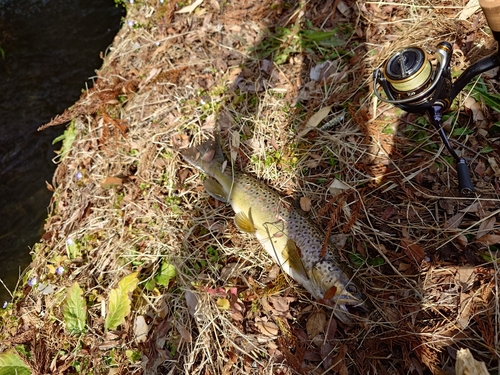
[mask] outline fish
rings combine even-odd
[[[333,307],[335,315],[343,322],[350,322],[348,306],[353,306],[362,311],[367,311],[364,298],[358,287],[341,266],[333,245],[328,242],[326,252],[322,250],[325,239],[325,235],[303,211],[286,200],[262,181],[250,175],[228,166],[228,162],[223,153],[219,139],[215,138],[194,146],[180,150],[181,156],[190,164],[207,175],[203,185],[209,195],[220,201],[230,204],[235,213],[234,222],[239,230],[254,235],[273,260],[280,266],[282,270],[300,284],[318,301],[328,300]]]

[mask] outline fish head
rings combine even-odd
[[[358,287],[337,265],[326,261],[317,263],[312,270],[312,280],[317,293],[321,299],[329,300],[338,305],[358,307],[364,310],[365,298]]]
[[[352,281],[348,281],[342,290],[332,298],[335,302],[342,305],[346,305],[355,307],[359,307],[363,308],[365,302],[365,298],[356,284]]]

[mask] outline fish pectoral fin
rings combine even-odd
[[[228,195],[221,184],[215,179],[210,177],[205,180],[203,184],[205,189],[209,195],[216,199],[225,203],[228,203]]]
[[[234,220],[237,227],[242,231],[249,233],[255,233],[256,229],[252,220],[242,211],[239,211],[235,216]]]
[[[290,268],[294,270],[298,274],[307,280],[309,277],[306,270],[301,258],[300,251],[297,247],[294,241],[290,239],[288,239],[286,244],[282,251],[282,255],[285,261],[288,261]]]

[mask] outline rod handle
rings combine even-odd
[[[479,4],[483,10],[489,26],[493,32],[500,32],[500,0],[479,0]]]

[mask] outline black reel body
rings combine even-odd
[[[405,111],[412,113],[427,114],[431,122],[436,128],[447,149],[456,161],[460,192],[465,195],[473,194],[474,190],[465,160],[458,155],[451,146],[442,126],[442,114],[449,109],[452,101],[459,91],[454,88],[451,81],[450,64],[452,53],[452,45],[447,42],[442,42],[437,45],[435,55],[435,63],[433,64],[423,49],[418,47],[409,47],[395,53],[379,68],[374,71],[374,93],[382,101],[391,103]],[[468,81],[459,78],[457,82],[461,90]],[[378,84],[382,87],[385,97],[378,92]]]

